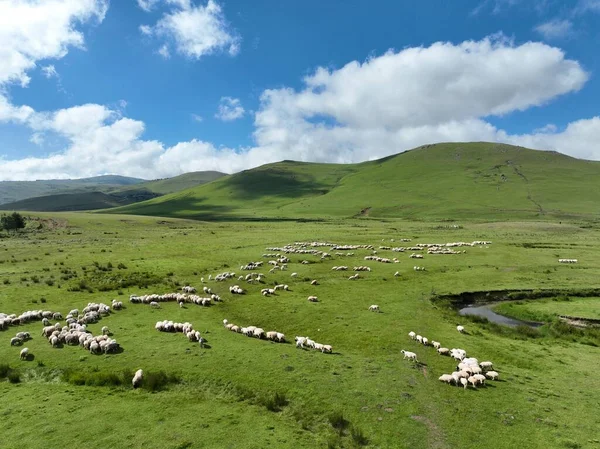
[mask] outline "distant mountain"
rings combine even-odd
[[[147,181],[119,176],[103,176],[74,180],[60,180],[67,188],[67,194],[58,189],[58,193],[41,195],[0,205],[0,210],[39,211],[74,211],[103,209],[126,205],[137,202],[146,200],[213,181],[226,175],[220,172],[210,171],[186,173],[175,177],[151,181]],[[27,190],[31,191],[45,187],[38,184],[32,186],[24,186],[23,191]],[[29,183],[53,182],[55,181],[30,181]],[[0,192],[2,189],[2,183],[0,183]],[[114,184],[119,181],[123,184]]]
[[[308,219],[365,216],[377,218],[446,219],[521,219],[600,218],[600,162],[581,160],[551,151],[541,151],[497,143],[475,142],[471,143],[444,143],[429,145],[378,160],[355,164],[326,164],[286,161],[266,165],[221,178],[211,183],[139,203],[113,209],[108,212],[212,220]]]
[[[106,191],[123,187],[142,183],[147,181],[142,179],[113,175],[105,175],[90,178],[25,181],[0,181],[0,205],[39,196],[70,193],[83,193],[95,191]]]

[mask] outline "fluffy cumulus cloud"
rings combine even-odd
[[[240,38],[227,22],[220,5],[215,0],[208,0],[206,5],[196,5],[189,0],[163,0],[170,8],[154,26],[141,25],[140,30],[144,35],[156,37],[165,41],[158,52],[164,57],[170,54],[172,45],[178,53],[188,58],[197,60],[206,55],[221,52],[226,52],[232,55],[238,54],[240,47]],[[146,11],[150,10],[158,4],[160,0],[138,0],[139,6]]]
[[[82,33],[76,29],[76,24],[95,19],[102,22],[108,7],[108,0],[46,0],[42,1],[0,0],[0,85],[9,82],[16,82],[26,87],[30,80],[27,71],[33,68],[38,60],[63,57],[71,46],[78,47],[84,47],[84,38]]]
[[[600,160],[600,117],[578,120],[561,129],[551,124],[523,135],[514,135],[493,126],[485,119],[546,104],[559,96],[579,91],[589,76],[576,61],[567,59],[560,49],[541,43],[528,42],[518,46],[500,35],[475,42],[469,41],[457,44],[439,42],[427,47],[409,48],[372,57],[363,62],[353,61],[338,69],[318,68],[305,78],[301,89],[282,88],[263,91],[255,118],[254,146],[247,148],[225,148],[197,139],[168,146],[158,141],[144,139],[144,122],[124,116],[123,108],[90,104],[54,111],[36,111],[29,107],[12,105],[5,97],[0,96],[0,121],[20,123],[31,128],[34,140],[41,143],[45,137],[58,136],[67,143],[64,150],[48,157],[0,160],[0,179],[30,179],[72,177],[112,173],[148,178],[164,177],[195,170],[217,170],[229,173],[283,159],[337,162],[354,162],[386,156],[424,144],[445,141],[470,141],[479,140],[505,142],[534,148],[555,150],[578,157]],[[245,113],[237,98],[223,97],[223,116],[232,118]],[[170,0],[182,8],[194,8],[184,0]]]
[[[231,121],[236,120],[243,117],[245,113],[245,110],[241,104],[240,100],[236,98],[228,97],[221,97],[217,113],[216,112],[215,117],[223,121]]]

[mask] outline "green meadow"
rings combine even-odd
[[[39,309],[66,312],[93,302],[124,301],[124,307],[88,327],[96,335],[107,325],[124,351],[112,355],[94,355],[78,346],[53,347],[40,335],[42,323],[34,322],[0,331],[1,448],[46,448],[77,441],[89,448],[123,447],[140,448],[313,448],[317,447],[444,448],[492,446],[496,448],[600,448],[600,381],[598,377],[600,334],[593,328],[571,332],[551,319],[539,329],[501,327],[477,318],[465,319],[441,296],[476,291],[528,289],[566,291],[600,288],[600,227],[592,220],[542,218],[528,221],[477,221],[465,213],[458,221],[386,219],[373,203],[374,216],[297,221],[230,220],[213,222],[145,216],[74,213],[36,213],[21,234],[3,234],[0,243],[0,312],[10,314]],[[457,362],[409,339],[412,330],[449,348],[464,348],[470,356],[492,361],[501,378],[482,387],[464,389],[439,382],[439,375],[452,372]],[[399,258],[399,264],[363,260],[373,251],[357,248],[352,256],[321,257],[291,253],[287,271],[271,272],[263,254],[281,252],[266,249],[302,241],[374,246],[380,257]],[[209,307],[162,302],[159,309],[129,302],[129,295],[175,292],[185,285],[208,286],[223,299]],[[519,305],[546,314],[597,314],[599,299],[570,297],[571,301],[525,300]],[[466,253],[408,258],[413,251],[397,252],[378,248],[489,239],[492,245],[459,248]],[[246,275],[239,265],[263,259],[264,284],[251,284],[235,279],[221,283],[207,278],[227,270]],[[222,319],[243,326],[253,325],[285,333],[287,344],[249,338],[224,329]],[[207,340],[207,348],[188,341],[182,333],[157,333],[153,324],[164,319],[191,323]],[[333,354],[295,348],[294,339],[298,334],[333,346]],[[18,330],[31,332],[30,360],[19,361],[20,347],[8,343]],[[141,367],[155,383],[132,389],[131,374]],[[284,283],[291,289],[263,298],[260,289]],[[347,280],[358,264],[372,267],[356,281]],[[419,364],[403,359],[401,349],[417,352]],[[243,295],[230,295],[228,286],[239,283],[247,292]],[[578,264],[560,265],[557,258],[578,258]],[[334,265],[349,265],[350,271],[331,271]],[[379,304],[381,313],[368,312],[370,304]],[[319,303],[307,302],[308,295],[318,295]],[[457,333],[456,324],[465,325],[466,334]],[[426,267],[424,272],[413,271],[414,264]],[[302,210],[302,198],[292,207]],[[218,185],[220,179],[198,189]]]

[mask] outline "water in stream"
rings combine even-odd
[[[473,315],[487,318],[491,322],[512,327],[516,327],[520,325],[528,326],[534,328],[540,327],[543,323],[529,322],[511,318],[501,315],[493,311],[492,308],[495,304],[486,304],[488,305],[472,306],[465,307],[459,310],[459,314],[462,316],[469,315]]]

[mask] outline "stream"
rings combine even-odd
[[[469,315],[473,315],[487,318],[491,322],[512,327],[516,327],[520,325],[524,325],[533,328],[537,328],[543,325],[545,323],[529,322],[507,317],[499,314],[493,311],[492,308],[495,304],[485,304],[487,305],[471,306],[464,307],[458,311],[461,316]]]

